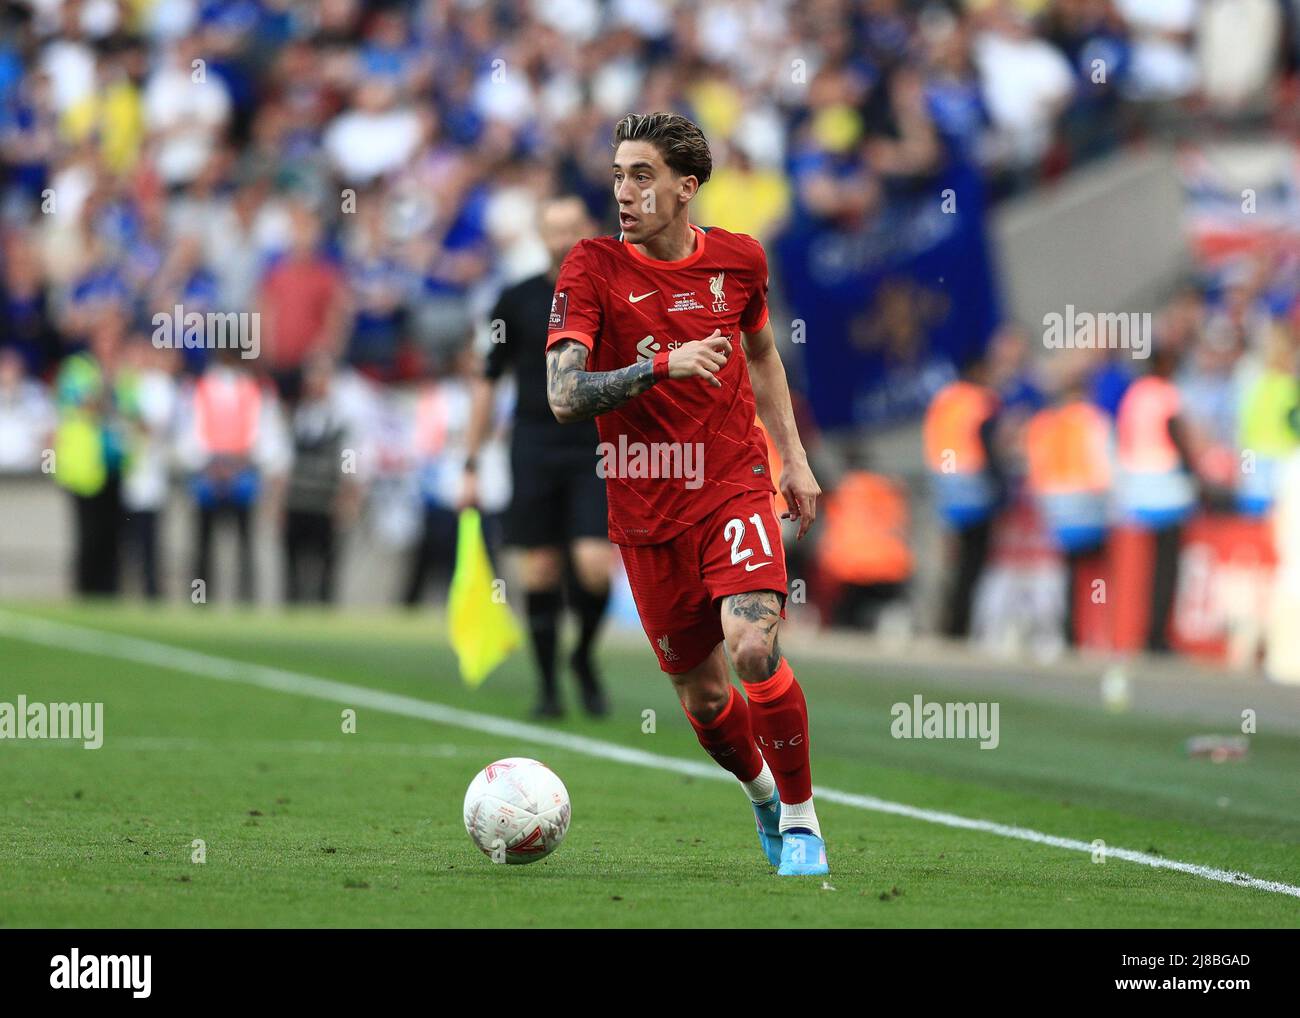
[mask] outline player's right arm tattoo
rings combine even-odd
[[[548,401],[557,420],[565,423],[589,419],[618,407],[650,388],[655,383],[653,362],[646,360],[615,371],[590,372],[585,369],[588,353],[587,348],[575,340],[567,340],[557,344],[547,352],[547,387]]]

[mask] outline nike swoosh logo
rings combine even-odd
[[[634,304],[639,302],[658,292],[657,290],[638,296],[634,296],[630,291],[628,299],[630,303]]]
[[[745,564],[745,571],[752,571],[773,563],[771,563],[770,561],[756,564],[748,563]]]

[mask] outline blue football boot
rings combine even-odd
[[[781,876],[802,875],[825,875],[829,873],[825,843],[823,839],[802,828],[786,830],[781,837],[781,855],[777,873]]]
[[[780,865],[782,857],[782,836],[779,829],[781,810],[779,797],[774,795],[768,803],[753,803],[760,846],[770,864],[775,867]]]

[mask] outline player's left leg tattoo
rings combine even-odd
[[[737,673],[744,682],[760,682],[772,676],[780,665],[781,659],[778,636],[780,620],[781,598],[775,591],[761,590],[725,596],[722,603],[721,619],[728,650]]]
[[[751,730],[777,787],[781,804],[779,826],[783,842],[780,874],[827,872],[819,823],[812,799],[809,724],[806,700],[789,662],[782,655],[778,644],[781,598],[775,591],[754,591],[723,598],[721,620],[727,648],[748,700]],[[799,859],[786,859],[788,839],[790,853],[817,850],[817,856],[810,869]],[[800,839],[812,839],[798,849]]]

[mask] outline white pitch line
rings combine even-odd
[[[732,781],[731,776],[714,765],[656,754],[604,741],[306,674],[205,654],[153,641],[0,611],[0,635],[49,647],[118,659],[207,678],[323,700],[351,707],[361,707],[566,750],[606,760],[710,780]],[[819,799],[861,809],[900,816],[953,828],[978,831],[1023,841],[1092,854],[1092,843],[1052,835],[1030,829],[921,808],[817,785],[813,792]],[[1300,898],[1300,886],[1120,848],[1106,847],[1105,856],[1155,868],[1172,870],[1208,880]]]
[[[239,752],[256,752],[334,755],[386,755],[406,757],[447,758],[463,755],[465,751],[455,745],[430,743],[423,744],[377,742],[349,743],[345,741],[293,740],[225,740],[185,737],[118,736],[113,739],[111,748],[117,750],[156,752],[189,752],[216,749]],[[80,749],[81,743],[73,741],[72,745]]]

